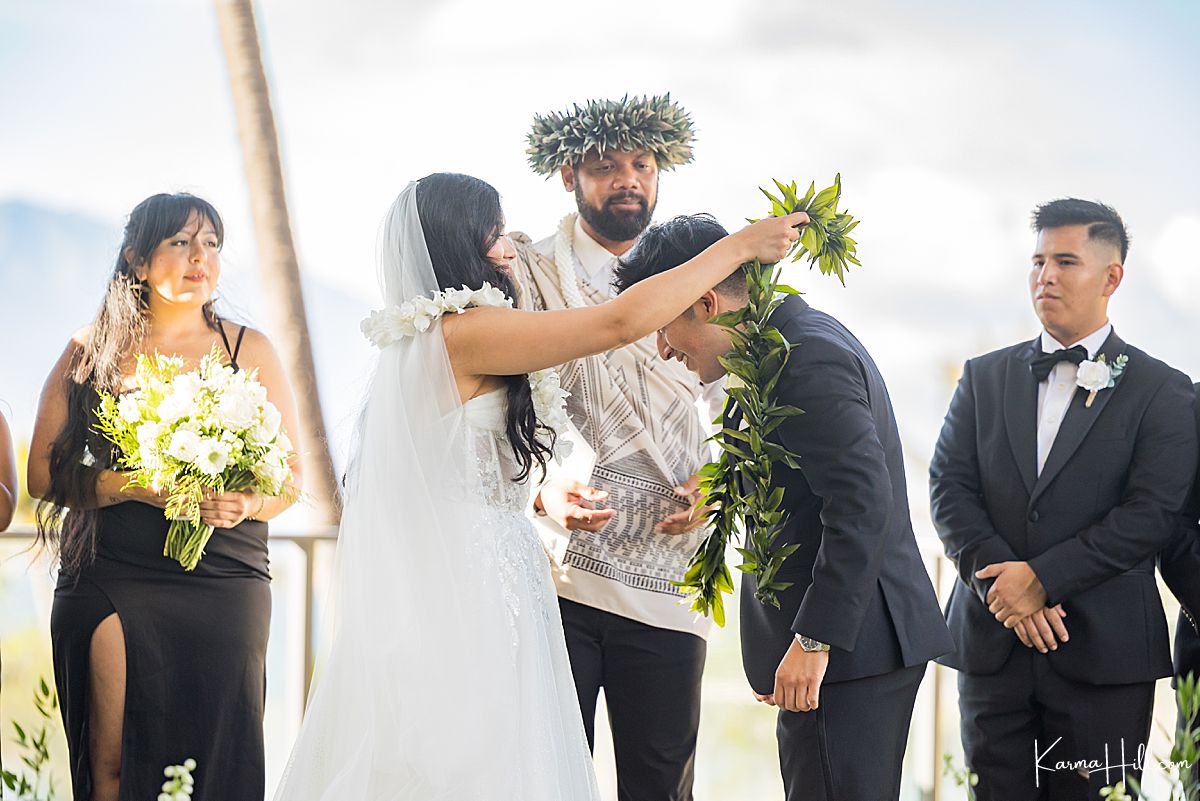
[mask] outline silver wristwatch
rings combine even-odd
[[[800,634],[796,634],[795,639],[800,644],[803,651],[808,652],[826,652],[830,650],[830,646],[826,644]]]

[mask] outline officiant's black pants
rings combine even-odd
[[[700,689],[706,654],[705,640],[688,633],[659,628],[567,600],[560,600],[567,645],[589,745],[594,747],[594,723],[599,690],[603,687],[613,739],[620,801],[691,801],[701,694]]]
[[[777,731],[780,761],[787,801],[894,801],[899,798],[902,767],[913,707],[926,666],[921,664],[877,676],[822,685],[817,710],[810,712],[779,712]],[[1025,801],[1014,797],[1005,801]]]
[[[1100,686],[1084,684],[1057,674],[1045,656],[1030,648],[1017,647],[999,672],[987,675],[959,674],[960,724],[967,765],[981,777],[975,793],[978,801],[1008,801],[1014,797],[1034,801],[1094,801],[1103,786],[1114,784],[1122,778],[1121,765],[1135,762],[1139,746],[1147,742],[1151,731],[1154,682]],[[1072,765],[1094,761],[1095,770],[1071,770]],[[1126,769],[1129,775],[1140,778],[1140,769]],[[1034,740],[1038,742],[1038,758],[1034,756]],[[1107,764],[1110,768],[1107,777],[1102,767]],[[1123,739],[1125,756],[1121,757]]]

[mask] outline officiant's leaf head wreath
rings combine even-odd
[[[800,545],[775,545],[788,520],[783,488],[773,483],[775,465],[799,469],[798,456],[769,437],[788,418],[804,412],[778,401],[776,390],[793,347],[768,320],[792,289],[781,283],[779,267],[754,261],[735,272],[661,332],[668,355],[683,360],[706,384],[725,378],[730,401],[717,423],[720,431],[711,439],[720,447],[720,458],[701,469],[701,485],[711,531],[700,545],[679,585],[692,599],[692,608],[724,625],[723,593],[733,592],[732,577],[726,561],[727,546],[745,533],[738,570],[755,575],[757,600],[779,607],[777,594],[792,585],[776,578],[781,565]],[[857,224],[849,213],[837,209],[841,194],[840,174],[832,185],[818,192],[814,184],[802,195],[795,184],[774,183],[778,195],[765,191],[775,217],[803,210],[811,219],[790,254],[793,262],[805,257],[825,275],[835,275],[843,282],[850,264],[857,265],[855,241],[848,236]],[[727,233],[708,215],[693,215],[650,228],[617,268],[615,285],[622,291],[640,280],[684,262]]]
[[[590,100],[582,105],[574,104],[571,110],[535,116],[533,127],[527,137],[529,163],[536,173],[548,176],[593,154],[600,155],[607,151],[646,151],[654,156],[658,169],[666,171],[692,160],[693,125],[690,115],[667,95],[657,96],[624,96],[619,100]]]
[[[225,236],[221,216],[210,203],[187,193],[152,195],[137,205],[130,213],[100,307],[84,339],[72,354],[67,370],[67,421],[51,445],[48,492],[37,508],[38,544],[58,549],[64,573],[75,574],[94,559],[99,517],[94,498],[97,472],[114,464],[113,448],[95,429],[95,410],[100,404],[100,391],[115,395],[121,388],[123,363],[148,331],[151,293],[199,306],[206,322],[215,331],[218,327],[214,291],[220,273],[219,262],[210,258],[204,283],[187,282],[167,260],[155,257],[166,254],[172,243],[167,240],[182,231],[211,237],[207,244],[219,252]]]
[[[416,190],[417,209],[436,279],[440,287],[465,287],[471,290],[482,290],[486,284],[499,289],[509,299],[517,299],[517,289],[508,264],[516,253],[504,233],[505,222],[498,191],[489,184],[471,176],[453,173],[435,173],[419,180]],[[538,418],[529,379],[525,375],[505,376],[507,405],[506,436],[521,469],[515,479],[523,482],[535,467],[542,472],[553,455],[556,432]]]

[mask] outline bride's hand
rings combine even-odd
[[[560,478],[551,478],[542,487],[538,496],[534,502],[535,509],[542,511],[551,519],[567,530],[584,530],[598,533],[615,514],[615,510],[594,508],[592,504],[606,500],[608,493],[572,479]]]
[[[764,263],[774,263],[783,259],[800,235],[798,227],[809,222],[809,216],[804,212],[796,212],[782,217],[768,217],[746,226],[732,236],[742,238],[745,249],[745,261],[757,258]]]

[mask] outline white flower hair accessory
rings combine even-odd
[[[434,292],[432,298],[418,296],[399,305],[373,311],[360,324],[360,329],[366,338],[378,348],[383,349],[408,337],[428,331],[437,319],[448,313],[460,314],[472,307],[494,307],[513,308],[513,302],[502,290],[485,282],[479,290],[465,287]],[[561,460],[570,454],[572,443],[562,435],[567,429],[566,398],[570,396],[561,386],[558,372],[552,368],[532,372],[528,376],[536,417],[541,424],[553,430],[556,434],[553,455],[556,460]]]
[[[1124,354],[1116,358],[1111,365],[1107,362],[1105,354],[1101,354],[1094,360],[1086,360],[1080,363],[1077,371],[1076,384],[1089,392],[1084,408],[1091,408],[1098,392],[1115,386],[1116,380],[1123,372],[1128,361],[1128,356]]]

